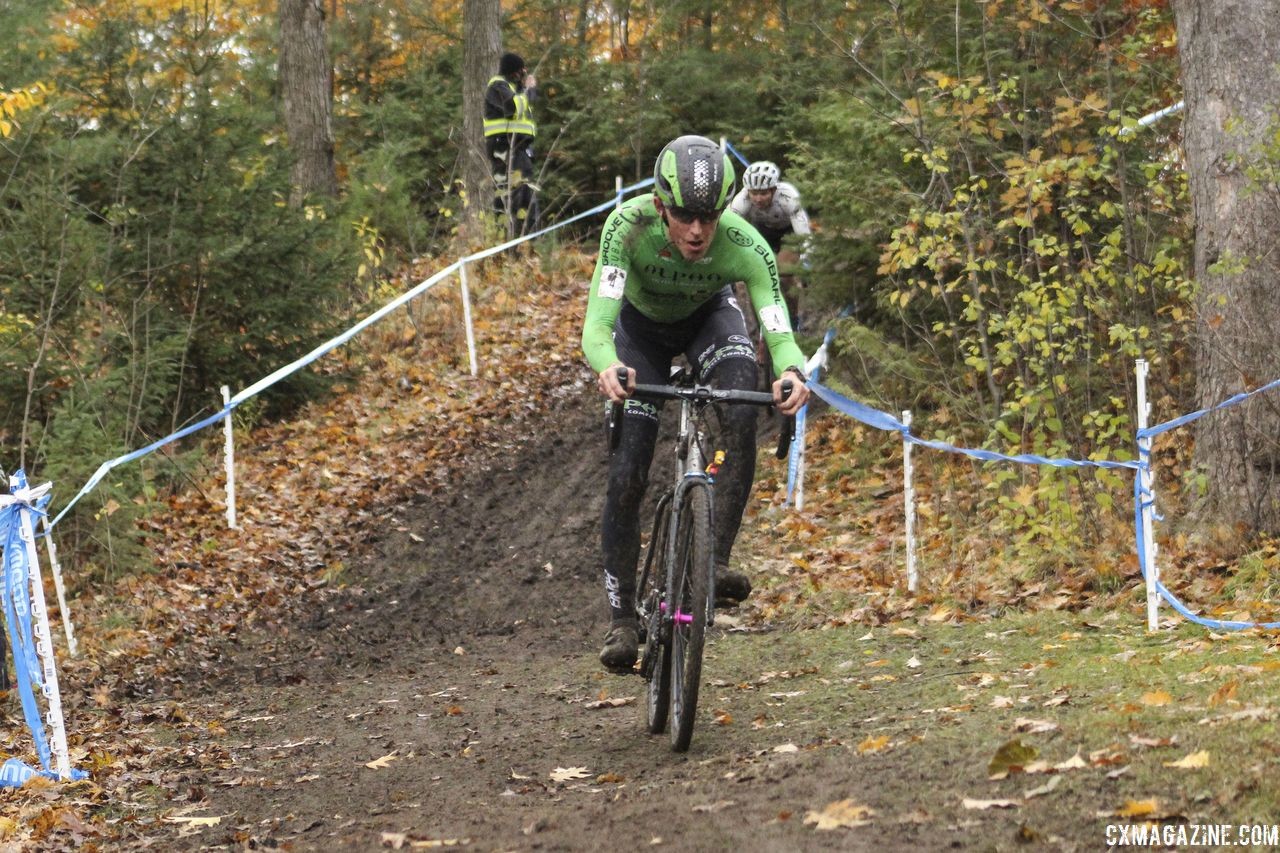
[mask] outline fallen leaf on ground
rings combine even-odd
[[[1168,704],[1172,701],[1172,695],[1163,690],[1159,690],[1143,694],[1141,701],[1144,705],[1153,706],[1162,706]]]
[[[964,798],[961,803],[965,809],[976,810],[987,810],[995,808],[1014,808],[1018,807],[1022,804],[1020,800],[1006,799],[982,800],[968,798]]]
[[[1005,743],[998,749],[988,765],[988,776],[993,779],[1002,779],[1011,771],[1020,770],[1026,765],[1032,762],[1038,755],[1038,750],[1033,746],[1023,743],[1020,739],[1016,738]]]
[[[552,780],[558,782],[587,778],[590,774],[586,767],[572,767],[568,768],[555,768],[549,775]]]
[[[466,846],[471,843],[471,838],[450,838],[447,839],[409,840],[409,847],[413,849],[435,849],[440,848]]]
[[[815,830],[831,830],[841,828],[853,828],[867,825],[875,812],[868,807],[857,803],[850,798],[830,803],[820,811],[808,811],[804,819],[805,824],[815,824]]]
[[[172,815],[164,817],[164,822],[185,824],[189,826],[199,827],[216,826],[221,822],[223,816],[176,816]]]
[[[1233,680],[1225,684],[1212,694],[1208,701],[1209,707],[1216,707],[1230,700],[1234,700],[1239,686],[1238,681]]]
[[[1210,755],[1208,751],[1204,750],[1192,753],[1177,761],[1169,762],[1163,762],[1163,766],[1167,767],[1185,769],[1195,769],[1208,767],[1210,762]]]
[[[732,715],[728,711],[721,709],[716,709],[713,713],[715,724],[723,726],[731,725],[733,721]]]
[[[1073,757],[1053,766],[1056,771],[1061,771],[1087,768],[1089,765],[1078,752]]]
[[[587,709],[593,710],[605,708],[614,708],[621,707],[632,704],[635,700],[633,696],[602,699],[586,703],[582,706]]]
[[[1090,765],[1095,767],[1104,766],[1109,766],[1123,763],[1127,759],[1126,755],[1118,744],[1113,745],[1102,749],[1091,751],[1088,756],[1088,761]]]
[[[1044,785],[1024,791],[1023,799],[1027,800],[1050,793],[1060,784],[1062,777],[1056,775],[1049,778]]]
[[[1129,734],[1129,739],[1131,744],[1138,747],[1145,747],[1150,748],[1170,746],[1177,742],[1177,737],[1173,736],[1164,738],[1152,738],[1133,734]]]
[[[721,800],[714,803],[696,805],[692,807],[692,811],[698,813],[715,813],[736,805],[735,801]]]
[[[364,764],[369,769],[386,769],[397,756],[396,750],[391,753]]]
[[[886,748],[890,740],[889,736],[885,735],[883,736],[873,737],[869,736],[857,746],[857,751],[861,754],[872,753],[880,751]]]
[[[1059,727],[1056,722],[1045,720],[1039,720],[1028,718],[1016,718],[1014,724],[1014,728],[1016,732],[1031,733],[1045,733],[1057,730]]]
[[[1151,798],[1143,800],[1127,800],[1124,805],[1113,814],[1118,817],[1143,818],[1154,816],[1158,812],[1159,806],[1157,798]]]
[[[773,747],[773,753],[795,753],[799,751],[799,749],[795,744],[789,743]]]

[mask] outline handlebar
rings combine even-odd
[[[704,403],[731,403],[770,406],[775,405],[772,393],[732,389],[721,389],[694,383],[687,385],[660,385],[636,384],[634,393],[665,399],[678,399]],[[794,416],[784,418],[780,429],[779,440],[775,455],[779,459],[786,459],[794,433]],[[612,404],[609,413],[609,442],[610,450],[616,449],[620,438],[623,406],[619,404]],[[783,379],[781,389],[783,401],[787,400],[795,388],[792,379]],[[625,389],[629,376],[627,367],[617,367],[617,379]]]
[[[636,384],[634,393],[667,399],[686,399],[696,402],[723,402],[762,405],[773,405],[774,401],[772,394],[765,392],[715,388],[703,385],[681,386]],[[785,380],[784,385],[784,397],[790,393],[790,380]]]

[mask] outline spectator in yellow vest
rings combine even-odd
[[[531,183],[533,176],[533,143],[537,130],[530,104],[537,96],[537,80],[527,69],[524,59],[515,52],[502,54],[497,75],[490,79],[484,98],[484,129],[486,148],[496,188],[494,207],[496,213],[510,212],[510,234],[530,233],[535,229],[538,216],[536,193],[537,187]]]

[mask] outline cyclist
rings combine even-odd
[[[808,398],[803,355],[794,341],[772,250],[741,217],[725,210],[733,187],[733,168],[719,146],[705,137],[688,135],[675,139],[663,148],[655,164],[653,194],[631,199],[610,215],[604,226],[582,334],[582,348],[592,368],[598,372],[598,389],[615,404],[625,402],[621,440],[610,461],[602,530],[605,585],[612,623],[599,659],[610,670],[630,669],[637,657],[638,638],[634,601],[640,539],[639,516],[657,437],[661,401],[631,396],[637,383],[664,384],[673,359],[683,352],[699,381],[733,389],[754,389],[757,371],[755,356],[731,282],[744,281],[776,365],[793,375],[795,390],[785,402],[781,398],[781,378],[772,384],[779,411],[793,415]],[[738,603],[751,592],[748,576],[727,566],[753,480],[756,455],[755,412],[747,407],[728,407],[724,416],[726,460],[716,478],[715,590],[722,603]],[[626,385],[619,382],[616,368],[626,366]]]
[[[743,187],[731,202],[731,209],[742,216],[758,230],[768,243],[778,259],[780,269],[793,269],[799,260],[795,252],[782,249],[782,239],[790,234],[807,237],[811,232],[808,216],[801,203],[799,192],[793,184],[780,180],[780,168],[770,161],[755,161],[744,172]],[[794,274],[782,273],[783,294],[794,324],[799,325],[797,289]]]

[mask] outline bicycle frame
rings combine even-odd
[[[705,438],[698,416],[708,401],[697,403],[688,397],[682,396],[676,445],[677,460],[670,507],[665,519],[667,528],[664,540],[665,548],[663,565],[667,568],[665,583],[665,602],[674,601],[676,596],[676,574],[670,569],[676,564],[677,529],[686,495],[695,482],[712,486],[712,476],[705,470],[702,443]],[[670,623],[693,621],[693,616],[677,610],[664,619],[664,638],[668,635]],[[710,628],[714,622],[713,608],[709,606],[706,625]],[[712,592],[708,600],[714,599],[714,577],[709,577],[707,586]],[[712,518],[715,510],[714,490],[710,489]]]
[[[664,542],[663,565],[669,568],[675,561],[675,534],[685,497],[694,482],[713,485],[713,477],[705,469],[705,457],[702,449],[705,438],[700,416],[702,411],[713,402],[746,402],[762,405],[772,404],[772,396],[761,392],[723,390],[695,384],[680,384],[684,378],[682,372],[673,377],[675,384],[666,386],[636,385],[636,393],[680,401],[680,409],[676,442],[676,462],[671,489],[660,499],[655,516],[655,526],[639,587],[643,585],[644,576],[653,569],[654,543]],[[669,571],[665,581],[666,600],[671,601],[675,593],[673,577]],[[663,618],[665,630],[673,621],[687,621],[692,615],[677,613]],[[643,612],[644,602],[637,602],[643,620],[651,614]],[[659,537],[659,527],[665,522],[664,536]],[[714,514],[714,490],[711,490],[712,510]],[[709,614],[708,625],[713,624]],[[664,639],[669,631],[663,630]]]

